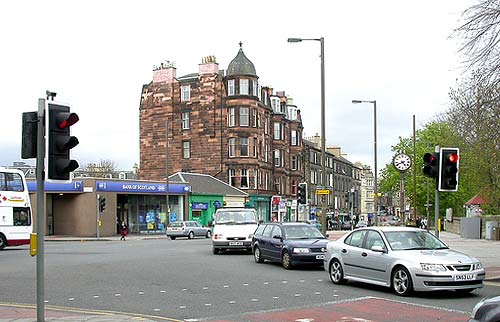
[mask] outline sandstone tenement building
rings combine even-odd
[[[197,73],[177,77],[175,64],[167,63],[154,68],[152,82],[143,86],[140,107],[140,178],[146,180],[164,180],[166,175],[181,171],[208,174],[248,192],[250,196],[249,204],[257,209],[260,218],[269,219],[271,196],[277,195],[290,199],[295,198],[298,183],[304,180],[302,125],[300,111],[283,92],[274,92],[271,87],[261,85],[253,63],[246,57],[240,44],[240,49],[224,73],[213,56],[204,57]]]

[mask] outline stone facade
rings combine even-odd
[[[272,88],[259,85],[253,64],[246,58],[241,49],[229,66],[227,75],[220,69],[213,56],[205,57],[199,67],[199,72],[176,78],[176,68],[171,64],[162,65],[153,71],[153,81],[143,86],[140,107],[140,178],[144,180],[164,180],[166,173],[185,172],[199,173],[211,175],[233,186],[255,195],[281,195],[293,199],[295,195],[297,183],[304,180],[302,163],[292,165],[302,154],[302,124],[298,108],[291,104],[283,92],[274,93]],[[166,141],[167,135],[169,144],[167,150]]]

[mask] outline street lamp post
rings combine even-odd
[[[325,140],[325,86],[325,78],[324,55],[324,38],[323,37],[319,38],[288,38],[288,42],[292,43],[306,41],[319,41],[321,48],[321,55],[320,53],[321,61],[321,151],[322,155],[321,162],[322,173],[321,180],[321,184],[323,185],[323,189],[326,189],[326,179],[327,175],[325,161],[326,163]],[[321,228],[323,233],[327,232],[326,231],[326,208],[324,200],[322,195],[322,205]]]
[[[352,100],[353,105],[354,104],[367,103],[372,103],[374,108],[374,196],[374,203],[375,219],[375,223],[378,224],[378,195],[377,164],[377,113],[376,100]]]

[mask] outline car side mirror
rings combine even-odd
[[[384,247],[379,245],[374,245],[376,246],[372,246],[371,249],[373,251],[378,252],[385,253],[385,249]]]
[[[328,239],[330,236],[330,235],[326,233],[324,236],[326,236],[324,237]]]
[[[282,240],[282,239],[281,235],[273,235],[273,239],[277,239]]]

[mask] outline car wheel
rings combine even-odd
[[[194,235],[193,231],[190,231],[188,235],[188,239],[193,239],[194,237]]]
[[[336,259],[334,259],[331,263],[329,269],[329,274],[331,281],[335,284],[341,284],[345,282],[345,280],[343,275],[343,271],[342,264]]]
[[[264,260],[261,256],[260,248],[257,245],[254,249],[253,254],[254,252],[254,259],[256,263],[263,263],[264,261]]]
[[[214,247],[213,248],[213,254],[218,254],[219,253],[219,249]]]
[[[209,229],[206,233],[205,237],[208,238],[212,237],[211,236],[211,232]]]
[[[2,250],[7,244],[6,238],[1,234],[0,235],[0,250]]]
[[[472,292],[475,289],[471,289],[472,288],[468,289],[457,289],[454,291],[461,295],[466,295]]]
[[[286,269],[292,269],[291,258],[288,252],[286,251],[284,251],[282,255],[282,266]]]
[[[407,269],[401,266],[396,268],[392,274],[392,286],[393,290],[397,295],[402,296],[408,296],[413,291],[413,286],[411,276]]]
[[[177,238],[174,236],[170,236],[171,241],[172,240],[175,240]]]

